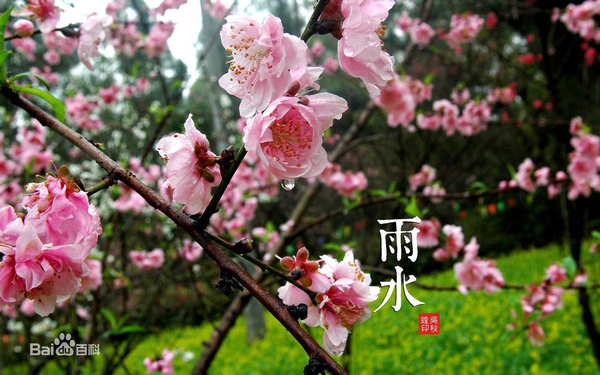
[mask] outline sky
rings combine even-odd
[[[168,10],[164,16],[158,19],[162,21],[171,21],[175,23],[175,30],[168,43],[170,49],[174,57],[183,61],[188,67],[188,72],[195,72],[197,64],[197,56],[194,46],[197,40],[202,24],[201,19],[200,0],[189,0],[177,10]],[[63,10],[59,27],[74,23],[82,22],[89,15],[95,13],[100,15],[105,14],[105,10],[108,0],[72,0],[70,1],[57,1],[56,4]],[[155,8],[160,4],[162,0],[145,0],[150,8]],[[222,3],[229,7],[233,2],[233,0],[222,0]]]

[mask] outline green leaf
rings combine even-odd
[[[109,310],[105,308],[102,308],[100,311],[105,317],[108,321],[113,329],[114,330],[118,328],[118,324],[116,319],[112,312]]]
[[[516,174],[516,172],[515,168],[511,165],[507,165],[507,169],[508,169],[512,179],[513,178]]]
[[[10,51],[4,50],[0,52],[0,85],[4,85],[6,81],[6,77],[5,62],[8,56],[12,54],[12,51]]]
[[[600,240],[600,231],[593,230],[591,233],[592,237],[596,239]]]
[[[576,273],[577,269],[577,265],[574,259],[570,256],[568,256],[563,259],[561,263],[562,267],[566,270],[569,277],[574,277]]]
[[[405,206],[405,211],[408,216],[414,217],[414,216],[418,217],[422,217],[422,214],[417,204],[416,196],[412,196],[409,204]]]
[[[4,32],[12,11],[13,7],[12,5],[11,7],[4,12],[0,17],[0,52],[6,51],[5,50],[4,46],[5,40]]]
[[[395,191],[397,186],[397,182],[395,180],[391,182],[388,188],[388,193],[392,194]]]
[[[427,85],[428,84],[430,84],[433,80],[435,76],[434,73],[430,73],[424,78],[423,83]]]
[[[131,333],[139,333],[144,332],[147,330],[143,327],[138,325],[133,324],[135,325],[129,325],[122,328],[117,331],[114,332],[115,335],[119,335]]]
[[[28,72],[24,72],[16,75],[12,77],[8,83],[8,85],[12,85],[14,81],[24,77],[33,77],[38,80],[41,84],[43,84],[45,88],[49,91],[50,87],[48,83],[40,76],[34,73]]]
[[[369,193],[372,196],[378,196],[383,197],[388,195],[388,193],[384,190],[370,190]]]
[[[19,86],[13,85],[12,87],[15,91],[22,92],[34,95],[47,102],[51,105],[56,114],[57,118],[60,122],[65,122],[65,108],[63,103],[58,99],[51,94],[47,92],[40,89],[34,88],[30,86]]]

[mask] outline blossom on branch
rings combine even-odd
[[[380,37],[384,35],[386,27],[381,23],[388,17],[388,12],[394,4],[394,0],[344,0],[332,2],[327,6],[334,8],[323,13],[333,18],[343,17],[340,28],[341,35],[338,45],[338,57],[341,68],[349,74],[362,80],[371,95],[377,95],[386,82],[394,78],[394,58],[382,49],[382,42]]]
[[[184,125],[186,134],[176,134],[163,138],[157,143],[156,148],[162,158],[166,159],[166,179],[163,184],[166,188],[173,189],[173,200],[186,205],[185,212],[195,214],[203,211],[209,203],[211,196],[211,188],[219,184],[221,180],[220,169],[216,162],[218,158],[213,152],[209,151],[209,143],[205,135],[196,129],[190,113]]]
[[[248,151],[256,153],[260,159],[274,176],[280,179],[292,179],[298,177],[308,178],[317,176],[324,170],[327,164],[327,156],[325,150],[322,146],[324,131],[333,125],[333,119],[339,119],[344,111],[348,108],[345,100],[335,95],[327,93],[322,93],[303,97],[282,97],[271,102],[263,113],[259,113],[248,120],[245,128],[243,141]]]
[[[23,16],[27,16],[35,18],[37,25],[42,33],[47,33],[53,31],[56,27],[60,19],[60,13],[61,11],[59,7],[54,5],[55,0],[29,0],[27,5],[23,8],[13,13],[13,15]]]
[[[90,61],[90,58],[100,57],[98,47],[102,40],[105,39],[108,32],[108,28],[113,22],[112,17],[106,15],[100,16],[94,14],[87,18],[85,22],[79,27],[79,33],[78,56],[81,62],[89,69],[93,71],[94,68]]]
[[[328,256],[322,256],[322,267],[315,271],[313,262],[304,262],[308,257],[308,252],[302,247],[294,260],[288,257],[282,259],[282,266],[288,270],[292,265],[293,270],[307,269],[312,276],[319,275],[319,281],[324,275],[327,280],[327,284],[313,282],[309,290],[317,292],[316,301],[316,307],[305,292],[289,283],[278,289],[279,295],[285,305],[293,305],[306,304],[308,308],[307,318],[302,321],[309,326],[320,326],[324,329],[323,346],[330,354],[341,355],[345,347],[348,336],[354,326],[367,320],[371,315],[368,303],[377,299],[380,288],[371,286],[371,276],[361,271],[360,267],[352,251],[346,252],[343,260],[340,262]],[[294,277],[293,271],[290,276]]]
[[[294,79],[291,74],[303,75],[307,62],[307,45],[297,37],[283,32],[281,20],[270,14],[262,24],[249,17],[241,15],[231,15],[226,18],[227,22],[223,27],[220,34],[222,43],[226,50],[230,54],[229,71],[219,79],[219,85],[229,93],[241,99],[240,112],[241,117],[251,117],[256,113],[264,110],[271,102],[280,97],[286,92]]]

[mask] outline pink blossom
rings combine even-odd
[[[435,260],[439,262],[443,262],[447,261],[450,257],[450,254],[446,250],[442,248],[437,248],[432,255]]]
[[[341,13],[344,17],[341,27],[341,38],[338,43],[338,58],[342,69],[352,76],[361,79],[366,86],[370,94],[374,96],[379,93],[379,89],[385,85],[394,76],[394,58],[382,49],[380,37],[384,33],[385,27],[380,24],[388,17],[388,12],[394,4],[394,0],[343,0],[341,4]]]
[[[544,338],[545,338],[545,334],[542,328],[539,324],[538,320],[533,320],[527,328],[526,335],[527,337],[534,346],[542,346]]]
[[[158,56],[165,52],[167,49],[167,42],[174,30],[175,26],[173,23],[170,22],[166,23],[155,23],[151,29],[145,40],[144,48],[147,55],[150,58]]]
[[[416,103],[409,86],[405,81],[400,79],[398,75],[394,75],[394,79],[388,81],[381,89],[378,95],[373,97],[374,102],[388,113],[387,122],[390,127],[396,127],[401,124],[406,128],[414,118],[415,115]]]
[[[282,258],[280,261],[282,267],[290,272],[290,276],[306,287],[313,291],[321,293],[326,291],[330,287],[331,283],[326,275],[318,272],[320,267],[319,261],[308,261],[309,252],[304,246],[297,251],[296,256],[292,257],[287,256]]]
[[[59,177],[48,175],[45,182],[27,184],[28,193],[23,200],[22,205],[28,212],[24,223],[32,226],[39,235],[40,240],[46,243],[51,243],[55,246],[75,244],[82,246],[81,250],[85,259],[96,244],[98,237],[102,232],[99,215],[95,207],[89,203],[87,195],[78,185],[67,177],[60,175],[64,173],[62,166],[59,172]]]
[[[167,10],[172,9],[176,10],[177,9],[182,5],[186,4],[188,0],[163,0],[159,5],[157,8],[151,10],[151,14],[155,15],[153,16],[160,15],[164,15]]]
[[[412,42],[420,46],[424,46],[428,44],[435,34],[435,32],[431,26],[424,22],[422,22],[415,26],[409,29],[409,34]]]
[[[579,287],[584,286],[587,284],[588,280],[588,275],[585,273],[580,273],[574,277],[573,284],[573,286]]]
[[[467,43],[473,40],[484,26],[484,19],[477,15],[468,13],[464,15],[453,14],[451,18],[450,31],[444,37],[450,47],[460,52],[462,42],[463,43]]]
[[[406,81],[409,83],[411,92],[415,98],[416,102],[420,104],[426,100],[431,100],[432,96],[433,84],[425,84],[421,81],[407,76]]]
[[[84,96],[80,91],[74,97],[66,98],[65,106],[70,118],[81,128],[91,130],[100,129],[103,125],[101,121],[97,116],[92,114],[92,111],[98,107],[98,103],[89,101]]]
[[[259,113],[248,121],[244,131],[244,142],[247,150],[255,152],[268,169],[278,179],[292,179],[298,177],[310,178],[320,174],[327,164],[327,156],[322,144],[323,133],[332,125],[334,118],[338,120],[347,108],[346,100],[327,92],[300,98],[296,97],[282,97],[270,103],[263,113]]]
[[[136,51],[144,47],[143,37],[137,28],[135,21],[126,25],[119,24],[111,28],[112,34],[111,32],[110,41],[111,45],[116,49],[122,52],[127,56],[133,56]]]
[[[45,46],[49,49],[55,50],[63,55],[70,55],[78,46],[78,39],[74,38],[66,37],[60,32],[42,33],[42,38]]]
[[[82,292],[90,290],[95,290],[99,288],[103,284],[102,271],[102,262],[97,259],[86,259],[85,263],[89,269],[89,273],[81,279],[81,286],[78,292]]]
[[[516,96],[516,83],[513,83],[505,87],[500,87],[492,89],[489,93],[487,97],[487,102],[494,103],[498,101],[505,105],[512,103]]]
[[[477,255],[479,247],[474,236],[464,249],[465,253],[463,261],[455,264],[454,267],[456,277],[461,283],[458,288],[462,293],[466,294],[469,289],[475,291],[483,289],[486,293],[490,294],[500,289],[504,284],[504,279],[501,273],[495,266],[494,261],[480,259]]]
[[[409,181],[412,191],[416,191],[419,187],[433,183],[436,177],[436,173],[437,173],[436,169],[430,166],[425,164],[421,168],[416,174],[409,176]]]
[[[50,65],[55,65],[59,63],[61,58],[59,53],[55,50],[52,49],[47,51],[43,54],[44,61]]]
[[[230,9],[219,0],[215,0],[211,2],[210,0],[203,0],[204,7],[208,10],[208,12],[212,18],[217,19],[221,19],[226,15],[229,10]]]
[[[467,103],[470,99],[471,98],[470,93],[468,88],[465,88],[460,91],[460,93],[457,89],[453,89],[451,96],[452,102],[456,104],[462,104]]]
[[[28,5],[14,13],[15,15],[26,16],[32,16],[35,18],[39,28],[44,33],[48,33],[55,29],[60,19],[60,8],[54,5],[55,0],[28,0]]]
[[[549,185],[550,180],[552,176],[552,173],[549,167],[543,167],[538,169],[534,172],[534,176],[536,181],[536,185],[539,186],[545,186]]]
[[[137,267],[144,270],[159,268],[163,265],[165,259],[163,249],[157,248],[149,252],[141,251],[130,251],[129,256],[133,264]]]
[[[174,370],[172,362],[174,357],[174,353],[166,349],[162,350],[162,357],[158,359],[153,360],[150,358],[145,358],[143,361],[144,365],[149,373],[161,372],[164,375],[174,375]]]
[[[36,46],[36,42],[30,36],[25,38],[21,38],[13,39],[11,42],[14,48],[18,51],[24,54],[28,61],[34,61],[35,57],[34,53]]]
[[[46,316],[54,311],[57,302],[63,301],[74,295],[80,289],[80,279],[89,271],[83,262],[87,255],[80,245],[73,244],[56,246],[52,244],[44,244],[32,226],[27,223],[23,226],[21,219],[15,219],[7,225],[6,230],[14,230],[19,233],[15,242],[3,242],[0,247],[0,251],[5,254],[0,264],[0,305],[13,306],[25,298],[33,299],[34,303],[34,309],[40,316]],[[6,238],[6,232],[2,237]]]
[[[458,107],[446,99],[442,99],[434,102],[432,107],[436,114],[440,119],[441,126],[445,131],[447,136],[453,135],[457,127],[458,123],[458,119],[459,111]]]
[[[534,192],[536,188],[534,183],[532,179],[532,175],[534,172],[535,166],[533,162],[530,158],[527,158],[519,165],[518,170],[514,177],[514,179],[517,183],[520,188],[529,192],[532,193]]]
[[[335,58],[327,57],[323,63],[323,66],[325,73],[331,74],[335,72],[339,69],[339,64],[338,60],[334,59]]]
[[[183,239],[183,247],[179,250],[179,254],[183,257],[189,262],[193,262],[200,258],[203,252],[202,248],[197,242],[187,239]]]
[[[31,316],[35,315],[36,311],[35,313],[34,301],[33,301],[29,299],[25,299],[21,302],[20,307],[20,311],[27,316]]]
[[[27,37],[32,36],[35,28],[32,22],[26,19],[18,19],[13,25],[13,27],[17,35],[21,37]]]
[[[128,186],[122,183],[119,183],[119,197],[111,203],[111,207],[115,209],[120,212],[125,212],[130,211],[138,213],[142,211],[147,205],[147,203],[144,198]]]
[[[567,276],[566,269],[565,269],[561,267],[557,264],[552,264],[546,271],[546,277],[549,281],[551,283],[556,284],[554,283],[559,283],[565,281]]]
[[[579,116],[572,118],[570,122],[569,132],[573,135],[578,135],[582,133],[584,126],[583,119]]]
[[[114,84],[107,88],[100,88],[99,91],[98,96],[103,100],[105,104],[110,104],[117,101],[118,99],[119,88],[117,84]]]
[[[412,28],[417,25],[420,21],[419,19],[414,19],[410,18],[410,17],[406,11],[403,11],[400,17],[394,18],[394,22],[398,28],[404,32],[407,32]]]
[[[14,168],[15,172],[22,171],[25,166],[31,166],[32,172],[41,172],[47,170],[50,162],[54,156],[52,151],[46,149],[46,139],[47,128],[43,126],[36,120],[32,120],[32,124],[33,128],[29,127],[19,127],[18,134],[20,138],[20,143],[12,143],[10,151],[10,157],[18,162]]]
[[[446,237],[445,250],[454,258],[456,258],[459,252],[464,246],[464,235],[460,226],[450,225],[443,225],[442,232]]]
[[[123,0],[118,0],[114,1],[111,1],[107,3],[105,10],[106,14],[110,16],[114,19],[116,19],[118,11],[123,8],[125,4]]]
[[[185,210],[191,214],[199,213],[205,209],[210,200],[211,188],[219,184],[221,180],[219,167],[216,163],[217,156],[209,150],[209,143],[205,135],[196,129],[190,113],[184,125],[186,134],[176,134],[172,136],[162,138],[156,146],[157,151],[166,161],[166,179],[163,185],[173,189],[173,200],[186,205]]]
[[[318,306],[313,305],[308,295],[298,288],[288,283],[278,290],[279,296],[286,305],[297,305],[304,302],[308,307],[308,316],[303,322],[311,327],[319,325],[325,329],[323,340],[323,346],[330,354],[341,355],[344,349],[349,333],[355,325],[363,322],[371,316],[368,303],[377,299],[380,288],[370,286],[371,280],[370,275],[363,273],[358,263],[355,259],[352,251],[347,251],[342,262],[340,262],[328,256],[322,256],[323,267],[317,271],[328,280],[325,285],[319,284],[319,289],[325,286],[324,292],[318,293],[316,299]]]
[[[94,68],[90,61],[91,58],[99,57],[100,55],[98,47],[102,40],[106,38],[107,29],[113,22],[112,17],[106,15],[100,16],[94,14],[89,16],[79,28],[79,33],[78,56],[81,62],[89,69],[93,71]]]
[[[342,172],[341,170],[341,166],[335,164],[329,163],[324,170],[319,176],[319,180],[326,185],[337,191],[342,195],[349,198],[353,198],[356,192],[366,189],[368,182],[363,172],[354,173],[350,171]]]
[[[297,37],[283,32],[282,21],[270,14],[262,24],[249,17],[241,15],[231,15],[226,18],[227,22],[223,27],[220,33],[222,44],[230,55],[229,66],[229,71],[219,79],[219,85],[230,94],[242,99],[240,106],[240,116],[245,117],[251,117],[256,113],[264,110],[271,102],[280,97],[287,91],[293,80],[291,70],[298,70],[300,76],[306,67],[307,45]]]
[[[417,242],[419,247],[436,247],[439,243],[438,234],[441,224],[436,218],[431,220],[423,220],[418,224],[414,226],[420,230],[417,236]]]
[[[420,114],[418,115],[417,116],[417,126],[422,129],[427,130],[436,130],[440,128],[441,126],[441,121],[440,117],[436,116],[425,116],[421,114]]]

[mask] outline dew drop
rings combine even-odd
[[[291,180],[281,180],[281,185],[283,188],[284,189],[288,191],[292,190],[295,186],[295,180],[293,179],[289,179]]]

